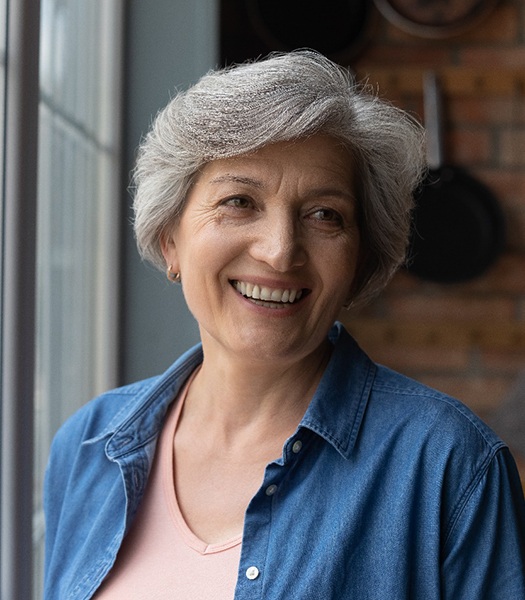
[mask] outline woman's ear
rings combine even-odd
[[[180,270],[179,267],[178,255],[177,250],[174,232],[172,228],[163,233],[160,237],[160,247],[165,260],[167,265],[171,266],[172,269],[177,272]]]

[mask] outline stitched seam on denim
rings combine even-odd
[[[477,486],[481,480],[486,474],[490,466],[498,453],[505,448],[505,446],[502,441],[499,446],[493,447],[480,467],[473,477],[470,483],[466,488],[464,493],[461,496],[454,510],[451,512],[450,523],[447,528],[445,538],[444,537],[443,549],[447,545],[458,522]]]
[[[398,396],[404,396],[419,397],[423,399],[433,400],[448,405],[471,423],[490,447],[498,448],[500,444],[487,436],[487,432],[481,428],[476,418],[455,399],[436,391],[433,394],[433,390],[424,391],[414,389],[413,393],[395,387],[391,387],[382,384],[373,388],[372,393],[379,391],[393,393]]]
[[[80,593],[85,586],[89,586],[86,590],[86,594],[82,597],[85,599],[91,598],[93,594],[99,586],[106,574],[108,573],[112,566],[111,557],[115,558],[120,545],[123,532],[120,529],[113,539],[108,549],[108,552],[102,557],[98,559],[88,573],[85,574],[78,582],[72,591],[73,597]],[[107,566],[109,566],[101,579],[100,575]]]

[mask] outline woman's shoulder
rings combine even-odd
[[[501,494],[519,495],[515,463],[506,443],[477,415],[461,401],[449,395],[382,366],[378,365],[363,423],[363,440],[368,451],[372,453],[377,445],[385,449],[385,462],[397,472],[400,464],[402,473],[410,478],[409,473],[423,486],[427,486],[441,497],[442,508],[452,524],[452,517],[461,513],[474,492],[490,488],[493,481],[498,480]]]
[[[353,440],[359,440],[372,452],[380,440],[401,453],[411,452],[429,455],[422,451],[431,447],[446,460],[449,449],[459,457],[463,450],[475,458],[492,456],[505,445],[486,423],[468,407],[458,399],[375,362],[345,330],[341,324],[337,323],[331,333],[335,350],[324,383],[322,402],[333,397],[333,409],[336,413],[331,422],[335,431],[340,431],[341,427],[337,424],[344,420]],[[318,413],[326,414],[324,409]],[[347,401],[340,401],[341,396]]]
[[[163,373],[109,390],[97,396],[88,402],[67,419],[55,436],[56,443],[73,436],[77,441],[99,440],[110,435],[124,424],[146,412],[155,420],[157,412],[164,414],[167,406],[171,403],[182,384],[193,370],[202,361],[202,354],[200,346],[196,346],[185,353]]]
[[[155,376],[109,390],[95,397],[82,406],[67,419],[59,429],[55,437],[55,444],[59,444],[71,438],[81,441],[103,437],[112,431],[136,409],[141,398],[148,394],[149,390],[153,389],[161,377]]]
[[[492,455],[506,445],[500,438],[475,412],[460,400],[447,394],[390,369],[378,364],[372,391],[370,409],[388,413],[393,422],[401,423],[403,427],[412,428],[419,431],[419,437],[427,443],[429,438],[434,437],[442,448],[452,447],[466,450],[470,447],[479,453]]]

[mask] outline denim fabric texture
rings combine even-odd
[[[261,487],[247,508],[235,600],[525,600],[525,504],[516,466],[505,444],[481,421],[458,401],[370,361],[338,322],[329,334],[335,348],[322,380],[296,432],[285,444],[280,458],[267,466]],[[184,354],[164,375],[108,392],[86,405],[63,426],[54,439],[45,484],[46,536],[45,600],[80,600],[91,598],[112,566],[122,540],[131,523],[142,498],[166,411],[189,375],[202,360],[202,349],[197,347]]]

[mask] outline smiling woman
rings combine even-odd
[[[509,451],[489,428],[457,401],[371,362],[336,319],[340,309],[360,306],[383,288],[405,258],[414,191],[423,173],[423,139],[421,127],[406,115],[358,86],[345,71],[314,51],[298,51],[207,74],[190,90],[178,94],[159,115],[140,149],[135,177],[135,230],[141,254],[182,285],[185,299],[199,326],[201,343],[178,359],[164,375],[105,393],[76,414],[58,433],[52,450],[46,485],[47,531],[47,598],[153,598],[264,600],[365,598],[502,600],[524,597],[525,506],[516,467]]]

